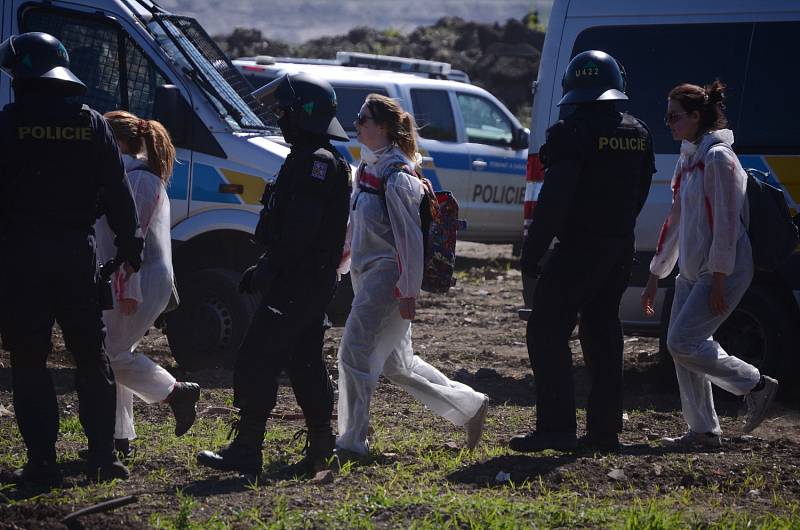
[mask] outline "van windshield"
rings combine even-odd
[[[156,15],[147,25],[150,32],[169,57],[182,67],[184,73],[194,80],[220,114],[234,130],[272,130],[276,125],[263,117],[270,114],[250,95],[252,89],[250,85],[235,68],[230,61],[203,29],[195,19],[172,15]]]

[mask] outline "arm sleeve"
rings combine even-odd
[[[706,154],[704,180],[705,201],[712,233],[712,239],[708,259],[709,270],[729,275],[733,272],[736,260],[736,250],[742,224],[742,210],[745,205],[747,179],[732,150],[725,146],[714,147]]]
[[[424,262],[424,250],[420,216],[419,211],[422,194],[421,183],[414,177],[402,172],[397,172],[390,176],[386,186],[386,205],[395,244],[400,271],[400,277],[396,286],[396,297],[401,298],[417,298],[420,293]]]
[[[680,189],[681,173],[681,163],[679,162],[672,180],[672,191],[673,199],[671,208],[662,226],[657,243],[655,254],[650,264],[650,272],[660,279],[668,276],[674,267],[678,259],[679,243],[679,230],[681,214]]]
[[[547,165],[544,180],[523,247],[522,257],[523,267],[533,267],[539,262],[549,247],[554,237],[562,233],[570,213],[570,208],[579,179],[582,161],[580,138],[576,131],[561,121],[549,130],[546,144],[542,149],[546,154]]]
[[[131,173],[129,177],[139,220],[141,224],[142,237],[146,239],[153,219],[164,199],[163,195],[164,189],[159,180],[155,175],[146,171],[136,171]],[[134,299],[141,303],[143,299],[141,284],[141,272],[136,272],[129,276],[124,285],[124,298]],[[168,255],[162,251],[161,255]]]

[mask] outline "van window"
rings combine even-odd
[[[483,97],[462,93],[456,93],[465,128],[468,142],[493,145],[509,146],[513,138],[513,128],[509,119],[494,103]]]
[[[790,57],[785,53],[796,48],[800,31],[800,22],[759,23],[755,25],[746,81],[744,88],[744,99],[739,127],[735,131],[737,151],[743,153],[779,154],[797,154],[800,149],[800,121],[796,119],[796,111],[800,73]]]
[[[368,94],[375,93],[389,96],[385,89],[376,87],[370,88],[333,86],[337,97],[337,109],[336,113],[338,121],[347,132],[355,133],[354,121]]]
[[[457,138],[456,129],[448,92],[441,90],[411,89],[411,96],[415,119],[417,123],[419,136],[428,139],[456,142]]]
[[[23,24],[24,31],[42,31],[54,35],[65,45],[70,57],[70,70],[87,85],[87,93],[79,99],[100,113],[118,109],[126,109],[143,118],[151,118],[156,87],[167,83],[166,79],[138,46],[114,24],[98,16],[88,16],[49,9],[30,9],[25,12]],[[120,45],[124,49],[125,61],[125,87],[121,86],[120,73]]]
[[[721,24],[689,24],[630,26],[622,27],[614,26],[592,27],[580,33],[574,44],[572,55],[591,49],[603,50],[617,58],[624,66],[627,76],[629,101],[620,103],[619,108],[627,110],[648,125],[653,136],[656,153],[679,153],[679,143],[673,140],[663,122],[667,94],[674,86],[685,82],[702,85],[719,78],[726,84],[726,111],[730,127],[736,130],[742,99],[746,60],[753,24],[745,23],[725,23]]]

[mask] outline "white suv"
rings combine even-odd
[[[234,64],[254,86],[258,87],[286,73],[306,72],[326,80],[335,88],[338,102],[337,117],[351,138],[349,142],[333,142],[351,163],[357,164],[361,156],[353,122],[366,96],[371,93],[383,94],[398,100],[404,109],[412,113],[419,128],[419,142],[425,176],[430,179],[436,189],[446,189],[453,192],[460,205],[460,216],[467,221],[467,229],[459,234],[460,238],[469,241],[518,243],[521,239],[520,223],[524,198],[524,178],[527,160],[528,132],[500,101],[484,89],[465,83],[450,80],[430,79],[414,75],[389,71],[318,63],[323,61],[296,62],[277,62],[269,58],[234,59]]]

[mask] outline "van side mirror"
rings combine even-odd
[[[520,128],[515,130],[512,141],[511,146],[514,149],[527,149],[529,145],[529,129],[525,128]]]
[[[187,102],[176,85],[162,85],[157,88],[155,93],[153,113],[155,119],[163,124],[171,136],[173,143],[177,146],[187,145],[189,124],[192,114]]]

